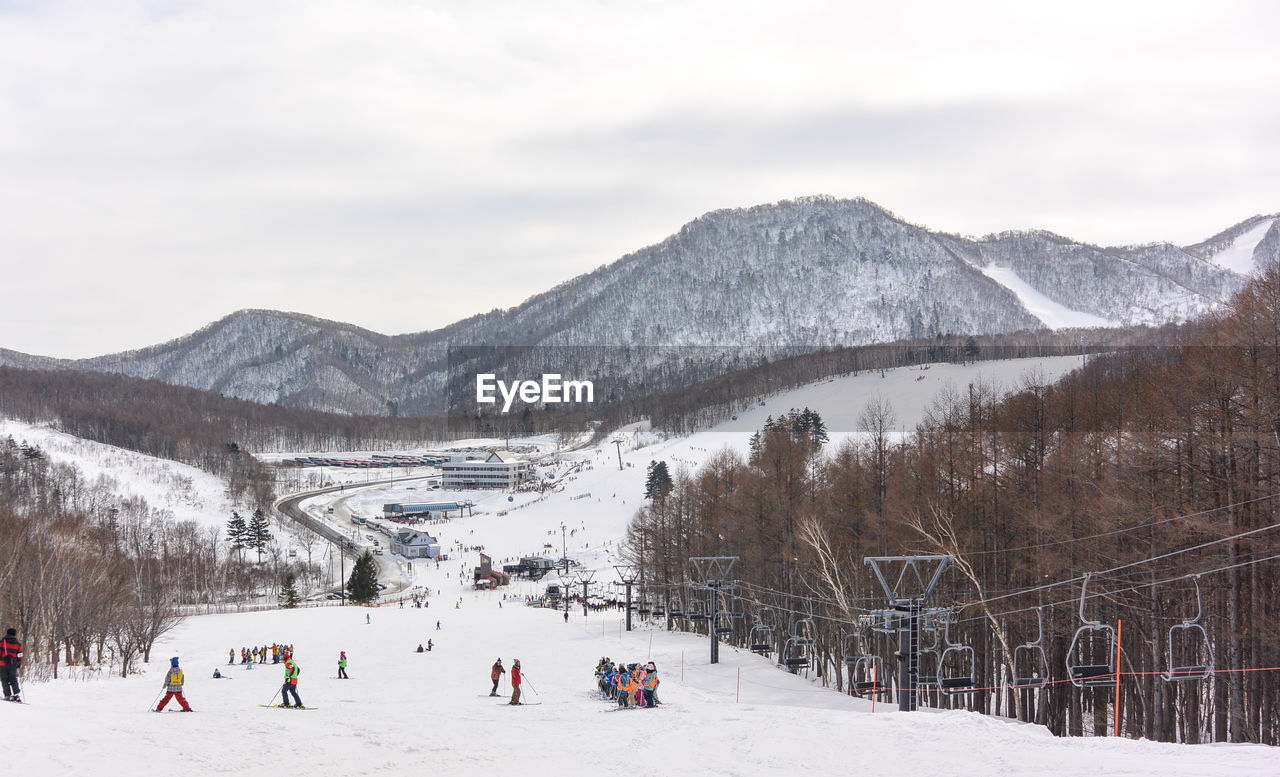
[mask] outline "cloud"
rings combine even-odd
[[[1067,11],[1038,4],[767,2],[333,2],[0,3],[0,270],[9,282],[0,346],[53,355],[90,355],[162,341],[242,307],[278,308],[343,320],[386,333],[420,331],[524,298],[669,235],[704,212],[820,193],[874,199],[910,221],[965,234],[1039,226],[1092,242],[1196,241],[1254,213],[1280,210],[1278,49],[1269,38],[1280,13],[1271,3],[1075,4]]]

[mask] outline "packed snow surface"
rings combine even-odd
[[[823,382],[770,398],[720,427],[684,438],[665,440],[637,425],[620,432],[621,451],[612,444],[544,457],[537,469],[551,486],[544,492],[441,492],[424,480],[362,485],[310,500],[307,509],[363,537],[374,529],[352,525],[348,514],[378,515],[383,502],[473,499],[476,515],[428,526],[450,556],[446,561],[401,564],[412,590],[429,595],[429,606],[325,607],[191,617],[162,639],[141,672],[124,679],[64,668],[63,680],[25,683],[26,705],[0,704],[8,772],[38,775],[326,775],[547,773],[577,777],[647,773],[699,776],[838,774],[854,769],[888,777],[942,774],[952,777],[1157,775],[1200,777],[1280,774],[1280,750],[1256,745],[1185,746],[1114,738],[1056,739],[1043,728],[961,711],[901,713],[889,705],[844,696],[807,677],[788,674],[768,658],[722,646],[719,665],[709,665],[707,639],[639,623],[627,633],[617,610],[563,613],[524,605],[549,582],[518,581],[504,591],[472,591],[470,583],[480,544],[496,561],[539,552],[557,558],[564,551],[607,585],[627,521],[641,502],[646,464],[656,459],[692,469],[726,446],[745,452],[747,435],[768,415],[808,405],[845,428],[877,392],[890,399],[908,431],[936,391],[987,375],[1011,384],[1030,366],[1051,378],[1071,367],[1029,362],[901,369]],[[622,662],[655,661],[661,678],[659,709],[617,710],[595,692],[591,671],[603,655]],[[271,663],[247,669],[237,662],[241,646],[291,642],[302,670],[298,688],[307,712],[260,707],[276,699],[284,669]],[[196,712],[152,714],[170,656],[180,656],[187,675],[186,695]],[[489,668],[500,656],[508,672],[517,658],[526,672],[525,707],[489,696]],[[335,679],[339,651],[347,651],[349,680]],[[215,666],[230,677],[212,680]],[[414,651],[431,639],[431,652]]]
[[[980,269],[982,273],[1009,289],[1018,299],[1027,311],[1041,320],[1047,328],[1054,329],[1081,327],[1116,327],[1118,323],[1086,312],[1074,310],[1051,299],[1040,292],[1023,280],[1011,268],[990,264]]]
[[[1254,252],[1273,224],[1273,220],[1264,220],[1235,239],[1230,246],[1212,257],[1212,262],[1223,268],[1242,275],[1251,275],[1255,270]]]

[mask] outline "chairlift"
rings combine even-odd
[[[1203,613],[1200,588],[1198,582],[1198,574],[1190,577],[1195,587],[1197,607],[1195,617],[1173,626],[1169,629],[1167,648],[1168,658],[1166,671],[1161,676],[1167,681],[1196,681],[1206,679],[1213,673],[1214,663],[1212,647],[1206,630],[1200,622]],[[1178,648],[1175,656],[1175,644]]]
[[[733,620],[735,616],[734,613],[727,611],[718,611],[715,616],[714,629],[715,633],[720,636],[724,636],[731,635],[734,631],[734,625]]]
[[[697,624],[707,621],[709,616],[705,611],[704,602],[695,598],[694,600],[689,603],[689,607],[685,617]]]
[[[1117,633],[1115,627],[1085,618],[1084,611],[1088,583],[1093,573],[1085,573],[1079,607],[1079,617],[1083,624],[1075,633],[1067,652],[1066,665],[1071,683],[1080,688],[1110,686],[1116,682],[1116,669],[1113,663],[1117,644]]]
[[[926,614],[920,629],[921,633],[930,632],[934,638],[931,646],[927,647],[920,647],[917,653],[917,683],[920,688],[937,687],[942,653],[939,647],[939,637],[940,631],[932,621],[932,616]]]
[[[859,695],[870,693],[877,694],[885,690],[883,668],[883,663],[880,657],[871,653],[868,645],[862,645],[858,633],[844,635],[842,639],[842,657],[848,673],[850,690]]]
[[[795,620],[781,655],[783,664],[792,670],[807,669],[812,663],[812,650],[814,643],[812,636],[814,628],[813,620],[809,616]]]
[[[1038,628],[1036,640],[1015,647],[1013,655],[1013,687],[1032,689],[1046,686],[1049,672],[1047,655],[1043,646],[1043,607],[1036,607]]]
[[[757,611],[756,620],[748,634],[748,647],[754,653],[761,655],[767,655],[773,651],[775,638],[772,617],[772,608],[764,607]]]
[[[976,679],[976,658],[973,646],[954,643],[949,640],[949,626],[952,620],[949,615],[944,622],[944,649],[939,657],[938,686],[941,691],[950,694],[971,692],[977,684]]]
[[[678,594],[670,598],[669,605],[669,616],[672,618],[681,618],[685,616],[681,602],[680,596]]]

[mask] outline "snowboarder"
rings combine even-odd
[[[498,696],[497,690],[501,677],[505,672],[501,658],[498,658],[492,668],[491,673],[491,678],[493,685],[490,696]]]
[[[340,656],[338,664],[338,675],[339,679],[349,679],[349,678],[346,672],[347,658],[345,651],[340,651]]]
[[[300,672],[300,668],[293,659],[291,653],[286,651],[284,655],[285,675],[282,690],[282,702],[281,706],[286,707],[295,706],[299,708],[303,707],[296,689]],[[294,705],[290,705],[289,700],[291,694],[294,700]]]
[[[184,674],[179,665],[179,657],[171,657],[171,667],[165,677],[164,685],[166,694],[159,704],[155,711],[162,712],[167,704],[171,699],[176,698],[183,712],[193,711],[183,693]]]
[[[16,636],[16,628],[7,628],[4,638],[0,642],[0,683],[3,687],[4,698],[9,701],[20,702],[20,689],[17,675],[22,659],[22,647]]]
[[[509,704],[517,706],[520,702],[521,688],[520,690],[521,678],[520,660],[514,660],[510,678],[513,690],[512,696]]]

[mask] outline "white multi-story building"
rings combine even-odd
[[[491,452],[487,458],[469,460],[462,456],[452,456],[448,462],[440,464],[442,476],[442,487],[447,490],[486,489],[513,489],[529,477],[532,471],[530,464],[525,461],[505,461],[497,452]]]

